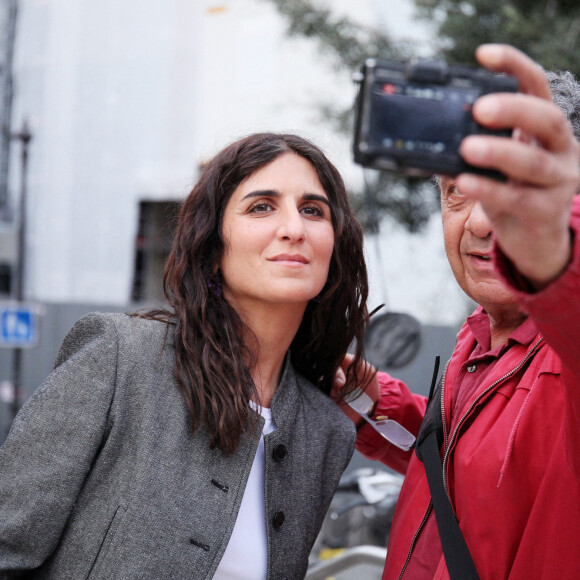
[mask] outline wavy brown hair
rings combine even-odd
[[[327,281],[319,296],[308,305],[298,331],[291,344],[290,355],[294,368],[326,394],[330,393],[334,374],[354,341],[355,359],[348,372],[348,393],[357,386],[353,370],[362,357],[363,334],[368,315],[366,305],[368,290],[367,274],[363,254],[363,232],[350,207],[344,183],[338,171],[319,148],[303,138],[289,134],[258,133],[239,140],[228,146],[207,163],[200,178],[181,206],[171,252],[164,272],[164,291],[171,310],[152,310],[144,316],[164,321],[173,325],[176,360],[175,374],[189,411],[193,432],[204,426],[208,430],[211,444],[227,454],[233,453],[248,425],[258,425],[248,403],[254,388],[250,370],[256,358],[243,338],[249,331],[234,308],[222,297],[209,290],[208,283],[224,252],[222,225],[225,208],[234,191],[242,181],[283,154],[291,151],[309,161],[315,169],[330,202],[335,241]]]

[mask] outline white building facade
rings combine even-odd
[[[354,97],[354,88],[348,75],[335,73],[313,43],[285,36],[285,22],[267,0],[20,0],[14,60],[15,89],[11,124],[18,128],[26,119],[32,134],[28,176],[26,298],[42,302],[127,305],[137,297],[159,299],[160,263],[156,257],[165,251],[156,240],[166,218],[195,182],[200,164],[227,143],[247,133],[264,130],[296,132],[319,144],[344,174],[347,184],[361,181],[361,171],[351,161],[349,140],[335,133],[321,117],[317,105],[332,99],[347,107]],[[380,258],[372,239],[368,249],[373,304],[386,300],[389,309],[412,312],[424,322],[454,324],[464,313],[466,303],[450,277],[436,216],[423,235],[411,237],[386,223],[380,242]],[[412,0],[359,0],[355,3],[336,0],[327,3],[366,22],[384,26],[395,35],[422,38],[424,32],[411,22]],[[10,175],[13,194],[19,190],[17,169]],[[456,308],[442,308],[442,299],[447,304],[456,302]],[[11,165],[17,165],[16,149]]]

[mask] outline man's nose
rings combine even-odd
[[[486,238],[492,234],[491,224],[480,202],[478,201],[473,204],[468,218],[465,224],[465,228],[471,232],[475,236],[479,238]]]

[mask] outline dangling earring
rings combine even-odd
[[[218,272],[212,273],[206,281],[207,286],[209,291],[214,297],[218,298],[222,298],[223,296],[222,279],[221,270],[216,270]]]

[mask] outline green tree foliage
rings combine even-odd
[[[403,59],[412,55],[412,49],[408,43],[396,43],[391,40],[387,32],[379,31],[363,26],[349,18],[335,16],[330,9],[317,5],[309,0],[269,0],[283,16],[287,17],[287,31],[289,35],[314,39],[322,51],[331,57],[338,66],[348,70],[356,70],[365,59],[377,57]]]
[[[329,60],[329,65],[351,77],[367,58],[403,60],[411,57],[413,53],[412,46],[408,43],[392,41],[387,31],[379,31],[362,25],[347,17],[337,16],[330,10],[310,0],[267,0],[285,17],[289,36],[313,39],[322,54]],[[427,222],[429,218],[439,207],[437,190],[432,183],[424,179],[365,169],[365,185],[363,191],[350,191],[351,200],[359,218],[367,230],[377,232],[382,215],[389,215],[402,224],[411,232],[419,231]],[[353,133],[354,112],[351,108],[345,111],[330,102],[319,105],[323,118],[331,122],[336,130],[350,137]]]
[[[518,47],[548,69],[570,70],[580,77],[580,60],[577,56],[580,46],[580,0],[413,0],[418,9],[418,17],[433,23],[438,55],[451,62],[475,63],[474,53],[477,46],[487,42],[505,42]],[[321,4],[322,0],[264,0],[271,3],[286,18],[288,35],[312,39],[334,67],[349,75],[356,71],[366,58],[405,59],[413,55],[412,45],[392,41],[387,31],[365,27],[346,17],[339,17]],[[428,181],[387,173],[365,170],[366,186],[364,192],[352,192],[351,198],[361,220],[367,228],[375,231],[382,215],[390,215],[413,232],[420,230],[438,206],[434,187]],[[330,102],[320,106],[321,113],[339,131],[352,136],[353,110],[342,111]]]
[[[549,70],[570,70],[580,77],[580,60],[577,55],[580,48],[580,5],[578,0],[415,0],[419,17],[435,23],[440,55],[450,62],[474,63],[474,51],[478,45],[488,42],[509,43],[521,49]]]

